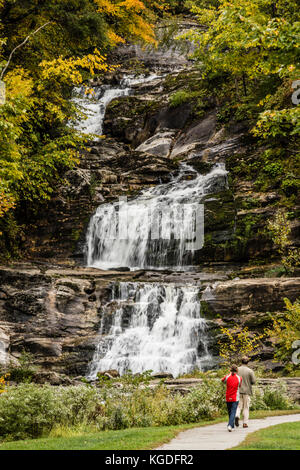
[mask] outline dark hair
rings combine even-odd
[[[236,365],[232,365],[230,370],[232,371],[230,372],[234,372],[237,373],[238,371],[238,367]]]
[[[246,356],[243,356],[241,360],[242,364],[248,364],[249,360],[250,359]]]

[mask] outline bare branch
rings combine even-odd
[[[11,61],[13,55],[16,51],[18,49],[27,43],[31,36],[35,35],[38,32],[43,28],[52,22],[49,21],[38,28],[27,36],[23,42],[18,45],[12,50],[10,54],[7,62],[5,67],[3,69],[0,76],[0,79],[1,81]]]

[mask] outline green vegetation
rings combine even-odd
[[[236,119],[252,118],[254,122],[253,134],[263,139],[287,137],[292,139],[299,131],[299,109],[292,104],[292,81],[298,79],[299,71],[299,52],[297,42],[299,35],[299,13],[296,1],[277,1],[276,5],[269,0],[234,0],[229,3],[225,0],[213,1],[194,0],[188,2],[193,13],[197,15],[200,24],[206,26],[205,33],[192,31],[186,35],[196,43],[195,57],[201,64],[203,77],[212,79],[217,77],[233,85],[232,92],[236,95],[234,100],[232,94],[227,95],[227,100]]]
[[[273,326],[267,330],[267,334],[277,343],[274,358],[286,364],[286,369],[290,372],[299,369],[297,363],[293,364],[292,360],[294,354],[296,355],[295,359],[298,360],[297,352],[296,349],[299,349],[300,339],[300,300],[298,299],[293,303],[289,301],[286,297],[284,300],[286,309],[281,318],[273,319]]]
[[[18,360],[18,364],[17,366],[10,364],[7,369],[7,372],[11,381],[18,383],[30,383],[32,380],[35,373],[34,358],[32,354],[24,350]]]
[[[150,449],[170,440],[179,432],[190,427],[188,424],[179,426],[138,428],[133,428],[119,431],[83,432],[74,431],[75,436],[50,437],[41,439],[27,440],[5,443],[0,446],[0,450],[131,450]]]
[[[84,116],[70,99],[73,86],[84,85],[92,77],[115,69],[108,61],[106,55],[116,46],[129,40],[146,44],[156,45],[153,22],[164,14],[166,5],[164,1],[117,0],[25,1],[0,0],[0,80],[4,81],[6,89],[6,100],[0,107],[0,245],[1,257],[17,256],[23,237],[22,227],[39,212],[41,205],[51,198],[54,189],[67,170],[79,163],[79,151],[87,142],[86,137],[73,130],[69,123]]]
[[[121,378],[109,379],[101,377],[97,388],[84,384],[79,386],[57,387],[24,383],[14,386],[8,386],[3,382],[4,390],[1,395],[0,406],[0,439],[11,440],[52,436],[57,437],[64,429],[64,433],[81,432],[85,429],[92,427],[94,432],[105,430],[120,430],[128,428],[137,428],[169,426],[198,423],[222,417],[226,412],[224,394],[224,387],[219,378],[204,379],[201,385],[194,388],[187,394],[183,396],[178,393],[172,393],[162,382],[155,386],[150,384],[150,373],[139,376],[126,375]],[[296,406],[287,398],[284,387],[273,389],[266,388],[262,391],[256,390],[252,402],[252,410],[258,410],[292,409]]]
[[[219,354],[223,362],[228,365],[228,366],[234,362],[236,363],[240,362],[243,356],[251,356],[261,345],[261,341],[265,334],[257,334],[249,331],[248,327],[241,328],[237,327],[229,329],[221,326],[220,330],[223,336],[218,342],[219,348]]]
[[[260,430],[250,434],[241,444],[232,450],[300,450],[300,422],[295,422],[293,423],[285,423]]]
[[[296,247],[290,248],[290,242],[289,238],[291,231],[291,227],[287,215],[283,210],[278,210],[273,221],[269,221],[269,228],[271,231],[273,240],[276,247],[281,258],[282,264],[286,271],[287,272],[293,272],[295,267],[300,265],[300,249]]]
[[[212,419],[224,413],[224,401],[222,383],[206,383],[194,390],[184,398],[180,394],[173,395],[162,385],[152,388],[145,385],[143,389],[137,385],[126,384],[126,379],[120,380],[123,386],[122,390],[109,384],[102,384],[101,388],[96,389],[85,385],[70,387],[62,387],[40,386],[33,384],[22,384],[17,387],[10,387],[2,396],[0,403],[0,437],[7,439],[46,436],[56,425],[68,426],[94,424],[98,430],[107,429],[123,429],[131,427],[141,427],[171,425],[198,422],[202,419]]]
[[[194,91],[192,86],[188,89],[182,89],[177,91],[170,96],[169,103],[171,107],[177,107],[185,103],[192,103],[193,113],[194,111],[194,116],[199,118],[203,116],[204,112],[208,107],[208,104],[205,99],[206,94],[206,90],[198,87]]]
[[[242,178],[252,181],[256,191],[266,192],[275,191],[278,196],[271,201],[271,205],[285,206],[291,212],[290,219],[295,219],[299,214],[294,210],[299,187],[299,107],[292,103],[293,84],[299,77],[299,49],[297,45],[299,34],[299,13],[296,0],[273,2],[266,0],[235,0],[229,3],[224,0],[161,0],[141,2],[137,0],[103,0],[27,2],[0,0],[1,41],[0,58],[0,71],[6,84],[7,98],[5,105],[0,106],[1,165],[0,176],[0,249],[2,258],[17,257],[25,237],[24,230],[27,223],[39,214],[40,205],[51,198],[58,181],[62,181],[66,170],[78,164],[80,147],[86,146],[86,140],[66,124],[83,115],[70,100],[72,86],[86,84],[89,78],[101,75],[113,67],[106,57],[117,45],[129,40],[155,46],[156,42],[153,25],[159,20],[175,24],[180,14],[190,11],[199,21],[201,28],[191,30],[184,36],[196,44],[190,67],[177,75],[167,77],[164,86],[171,108],[190,103],[192,111],[188,124],[202,117],[206,111],[216,110],[217,126],[228,132],[240,125],[247,133],[244,153],[228,155],[227,160],[231,186],[234,190]],[[259,235],[262,244],[268,242],[269,235],[264,218],[250,213],[247,220],[237,220],[236,230],[231,239],[215,247],[214,241],[206,240],[208,251],[229,260],[246,260],[257,256],[250,249],[253,231]],[[109,112],[112,118],[119,118],[113,129],[123,138],[127,126],[139,127],[138,120],[157,110],[158,103],[138,103],[131,98],[112,102]],[[262,203],[258,199],[240,207],[237,199],[237,211],[260,208]],[[133,70],[145,71],[144,65],[132,60]],[[9,54],[29,36],[27,43],[16,50],[9,63]]]
[[[241,180],[248,180],[252,182],[254,191],[265,193],[273,191],[277,195],[267,204],[287,208],[290,220],[297,218],[297,210],[293,211],[299,192],[299,172],[300,168],[299,149],[299,106],[292,102],[295,89],[294,83],[299,77],[299,49],[297,45],[300,32],[299,12],[294,1],[288,2],[280,1],[275,3],[268,0],[235,0],[229,3],[224,0],[192,0],[185,3],[197,17],[201,27],[198,31],[191,30],[184,35],[195,43],[193,70],[183,83],[178,76],[179,89],[174,90],[169,103],[174,106],[189,101],[194,108],[200,102],[200,113],[206,109],[216,109],[218,126],[230,134],[235,129],[240,129],[248,134],[244,140],[245,147],[241,153],[233,153],[226,158],[226,165],[230,175],[230,185],[234,190],[239,188]],[[244,261],[260,256],[261,250],[253,251],[253,244],[259,237],[259,245],[264,246],[269,245],[269,230],[263,217],[259,214],[251,213],[251,207],[245,207],[245,201],[236,199],[236,211],[250,210],[247,216],[248,220],[240,216],[237,221],[235,233],[229,241],[217,245],[207,239],[205,245],[209,254],[224,251],[224,259]],[[263,202],[258,200],[253,209],[263,207]],[[198,67],[198,80],[195,80],[195,67]]]
[[[251,399],[251,410],[285,410],[292,409],[297,407],[289,398],[286,394],[286,387],[284,383],[279,382],[276,388],[269,387],[265,387],[263,390],[258,388],[257,386],[253,388],[253,395]]]
[[[51,432],[48,438],[25,440],[2,443],[0,446],[0,450],[103,450],[142,450],[153,449],[175,437],[179,432],[196,427],[200,427],[208,425],[215,424],[225,421],[226,417],[221,417],[210,421],[203,421],[199,423],[173,426],[138,428],[134,428],[116,431],[103,431],[97,432],[90,427],[82,428],[61,428]],[[292,414],[297,411],[253,411],[250,416],[254,419],[264,418],[270,416]]]

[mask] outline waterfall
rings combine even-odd
[[[159,77],[157,74],[152,74],[147,77],[142,76],[136,77],[129,75],[121,80],[118,86],[114,87],[109,85],[105,85],[88,88],[86,87],[74,87],[72,100],[85,115],[86,119],[81,119],[76,122],[73,127],[77,130],[87,134],[91,134],[102,135],[103,131],[103,123],[107,106],[114,99],[124,96],[128,96],[134,92],[133,87],[136,85],[149,82]]]
[[[205,320],[200,316],[199,286],[183,286],[153,283],[141,284],[122,282],[112,286],[111,301],[103,308],[99,342],[89,369],[88,378],[92,380],[96,378],[98,372],[116,368],[122,375],[129,370],[135,373],[140,373],[150,369],[155,373],[169,373],[176,377],[182,374],[190,372],[195,368],[202,369],[209,365],[211,358],[209,354]],[[112,316],[111,307],[116,312]],[[108,327],[109,318],[112,323]]]
[[[204,238],[204,204],[207,197],[227,188],[227,173],[223,164],[218,164],[206,175],[201,175],[186,163],[181,163],[179,171],[169,182],[143,191],[136,197],[128,201],[124,198],[112,203],[101,204],[91,218],[86,235],[86,254],[88,266],[103,269],[110,269],[124,267],[132,269],[165,269],[188,270],[193,263],[193,254],[203,246]],[[134,283],[123,282],[113,285],[110,301],[102,309],[101,323],[98,343],[87,376],[91,380],[96,378],[98,372],[116,368],[122,375],[129,370],[136,374],[150,369],[155,373],[171,373],[174,377],[190,372],[195,368],[204,369],[212,366],[213,362],[208,350],[207,322],[201,317],[199,295],[199,287],[190,285],[184,286],[156,283]],[[118,88],[102,87],[95,89],[95,98],[89,101],[86,97],[81,98],[90,113],[84,123],[79,123],[80,129],[84,132],[101,134],[106,105],[114,98],[131,94],[135,85],[153,79],[157,76],[151,76],[146,79],[129,77],[123,80]]]
[[[6,366],[7,360],[7,353],[6,349],[7,349],[6,345],[4,341],[0,340],[0,365],[5,366]]]
[[[224,189],[227,183],[226,178],[227,173],[223,165],[216,165],[209,174],[204,176],[199,174],[188,165],[183,163],[177,176],[173,178],[171,182],[144,191],[136,198],[132,200],[100,205],[91,219],[87,230],[86,243],[87,265],[94,268],[107,269],[122,267],[134,269],[173,268],[178,270],[187,269],[188,262],[192,264],[193,251],[189,250],[189,244],[195,237],[195,223],[202,230],[200,234],[203,242],[204,220],[203,207],[201,203],[206,195],[214,193]]]

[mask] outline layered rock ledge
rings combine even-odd
[[[6,361],[17,363],[23,349],[34,354],[34,361],[40,372],[41,380],[49,380],[55,383],[86,374],[99,338],[99,329],[104,310],[103,307],[109,298],[111,283],[128,282],[151,282],[189,284],[198,285],[202,315],[208,320],[211,352],[216,354],[217,342],[220,338],[220,325],[246,327],[251,331],[261,331],[270,324],[272,318],[280,314],[284,308],[283,298],[287,297],[294,302],[300,290],[300,278],[268,278],[230,279],[234,273],[233,267],[227,269],[205,268],[200,272],[183,273],[167,272],[123,271],[102,271],[90,268],[62,267],[25,263],[0,268],[0,340],[6,352]],[[275,345],[265,340],[256,357],[267,370],[276,369],[279,365],[272,362]]]

